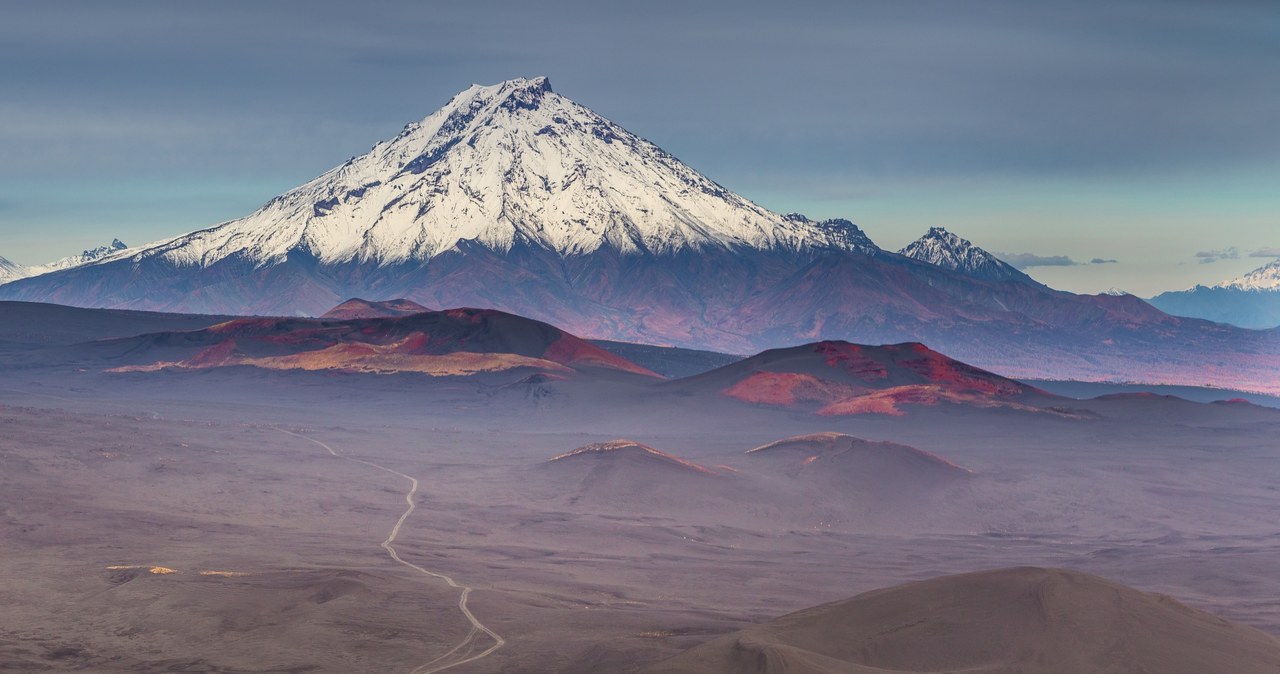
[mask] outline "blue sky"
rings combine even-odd
[[[425,116],[470,84],[546,74],[557,90],[658,144],[717,181],[773,210],[852,218],[885,248],[898,248],[931,226],[945,226],[991,250],[1081,264],[1030,267],[1032,275],[1064,290],[1095,291],[1116,286],[1142,294],[1228,278],[1269,261],[1249,254],[1280,246],[1280,10],[1272,2],[792,2],[541,2],[399,3],[299,2],[118,2],[7,3],[0,44],[0,255],[26,264],[47,261],[118,237],[134,245],[237,217]]]

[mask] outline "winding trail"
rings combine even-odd
[[[398,536],[403,525],[416,509],[415,498],[419,488],[419,481],[411,476],[370,461],[343,455],[325,443],[305,435],[273,427],[278,432],[308,441],[320,446],[333,456],[344,460],[369,466],[402,478],[410,482],[410,488],[404,497],[408,507],[392,528],[381,546],[394,561],[420,573],[443,581],[449,586],[461,591],[458,606],[471,625],[471,629],[463,639],[449,651],[431,661],[410,670],[409,674],[433,674],[483,659],[506,645],[506,640],[493,630],[479,621],[468,607],[468,598],[473,588],[458,583],[448,575],[430,570],[401,558],[393,544]],[[486,635],[495,642],[487,648],[477,651],[480,645],[476,640],[481,634]]]

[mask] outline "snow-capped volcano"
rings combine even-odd
[[[851,222],[842,226],[784,217],[762,208],[716,184],[647,141],[553,91],[545,76],[468,88],[424,120],[409,124],[398,136],[270,202],[246,218],[164,242],[140,251],[139,257],[159,256],[176,265],[210,265],[236,255],[260,264],[282,261],[291,254],[302,254],[326,265],[356,261],[390,264],[431,259],[468,241],[502,253],[522,244],[564,255],[587,254],[606,248],[626,253],[663,253],[719,247],[799,250],[871,244]]]
[[[655,146],[552,90],[545,77],[470,87],[431,116],[240,219],[136,249],[115,250],[83,264],[0,285],[0,299],[195,313],[315,316],[354,296],[375,302],[399,297],[432,308],[483,307],[525,316],[589,337],[742,352],[828,339],[873,343],[921,342],[956,358],[1012,376],[1056,379],[1142,377],[1155,382],[1272,386],[1280,353],[1261,353],[1250,336],[1168,316],[1133,297],[1079,296],[1045,288],[958,237],[937,229],[899,255],[882,251],[852,222],[773,213],[722,187]],[[1204,353],[1216,353],[1215,367],[1206,374]]]
[[[927,233],[899,251],[901,255],[978,278],[995,281],[1013,281],[1041,285],[1035,280],[981,248],[941,227],[931,227]]]

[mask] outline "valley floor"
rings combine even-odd
[[[628,672],[754,622],[895,583],[962,571],[1019,565],[1070,567],[1105,576],[1280,634],[1280,538],[1273,516],[1280,504],[1277,423],[1049,425],[1011,420],[996,432],[982,419],[825,421],[822,428],[804,417],[772,418],[698,431],[681,419],[656,427],[651,418],[584,418],[553,406],[516,413],[437,411],[371,413],[359,401],[253,405],[105,395],[104,391],[16,382],[0,395],[1,578],[0,671],[430,672],[458,644],[475,656],[498,644],[489,634],[475,634],[459,606],[460,589],[394,561],[380,545],[406,510],[407,475],[419,482],[415,505],[393,544],[403,560],[471,587],[467,606],[482,625],[506,641],[488,656],[448,669],[460,672]],[[787,434],[828,429],[915,444],[972,468],[980,481],[945,508],[964,509],[966,517],[907,535],[744,508],[732,499],[683,516],[644,501],[609,505],[606,493],[578,502],[590,484],[569,493],[544,476],[544,459],[592,441],[628,435],[709,465],[741,462],[741,451]]]

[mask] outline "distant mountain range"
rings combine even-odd
[[[1280,326],[1280,258],[1239,278],[1209,286],[1198,285],[1188,290],[1167,292],[1151,298],[1150,302],[1159,309],[1175,315],[1202,318],[1247,328],[1265,329]]]
[[[937,228],[898,253],[881,250],[853,222],[775,214],[718,185],[659,148],[552,90],[546,77],[470,87],[432,115],[310,182],[273,199],[245,218],[134,249],[117,251],[76,267],[0,285],[0,299],[52,302],[79,306],[238,314],[319,315],[348,297],[403,298],[427,307],[489,307],[545,321],[586,337],[743,353],[806,342],[845,340],[866,343],[917,342],[1007,376],[1059,379],[1123,380],[1275,390],[1280,358],[1280,336],[1169,316],[1133,296],[1076,295],[1047,288],[965,240]]]

